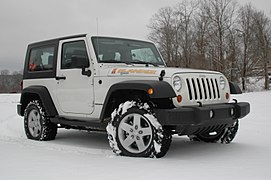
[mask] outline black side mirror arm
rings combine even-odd
[[[90,70],[86,70],[86,68],[84,66],[82,69],[82,75],[84,75],[90,77],[92,73],[91,72]]]

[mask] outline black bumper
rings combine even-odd
[[[22,112],[23,114],[22,109],[22,105],[21,104],[17,104],[17,113],[19,116],[23,116],[23,115]]]
[[[234,123],[238,119],[245,117],[250,111],[250,104],[246,102],[241,102],[239,103],[213,104],[213,105],[196,106],[182,107],[171,109],[156,109],[154,110],[160,124],[164,126],[170,126],[175,127],[176,131],[186,134],[192,134],[196,132],[194,131],[199,131],[199,129],[204,129],[209,128],[209,130],[215,130],[220,128],[224,128]]]

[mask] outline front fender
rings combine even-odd
[[[240,88],[236,83],[230,82],[229,81],[230,93],[233,94],[242,94],[242,92]]]
[[[156,99],[171,98],[176,97],[176,95],[170,84],[164,81],[150,80],[132,80],[128,81],[125,81],[117,83],[111,86],[106,96],[100,118],[103,119],[107,110],[109,109],[108,104],[110,100],[111,96],[114,92],[121,91],[125,90],[130,91],[132,90],[145,92],[150,98],[151,99]],[[148,91],[151,87],[153,89],[153,93],[149,95]]]
[[[125,81],[112,85],[109,90],[107,96],[113,93],[114,91],[119,90],[126,90],[124,89],[131,90],[140,90],[146,92],[148,95],[148,89],[152,88],[153,90],[153,94],[149,94],[150,98],[155,98],[153,99],[160,98],[171,98],[176,97],[176,95],[170,84],[164,81],[146,80],[131,80],[129,81]]]

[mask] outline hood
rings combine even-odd
[[[161,67],[156,67],[148,66],[150,67],[142,66],[136,66],[138,65],[133,66],[129,66],[125,65],[121,66],[120,65],[116,66],[115,64],[113,65],[105,65],[101,66],[100,71],[100,76],[110,76],[135,77],[135,76],[142,77],[159,77],[163,69],[165,72],[165,78],[170,78],[175,74],[197,73],[212,74],[221,74],[221,73],[213,71],[202,70],[196,69],[181,68]]]

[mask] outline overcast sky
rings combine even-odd
[[[173,6],[182,0],[0,0],[0,70],[7,69],[11,71],[23,69],[24,58],[27,45],[32,42],[63,36],[89,32],[97,35],[97,18],[98,20],[98,29],[99,35],[105,35],[120,36],[134,38],[146,39],[149,32],[147,26],[150,22],[150,18],[161,8],[167,6]],[[271,9],[271,0],[259,0],[255,1],[247,0],[237,0],[241,5],[251,1],[252,4],[259,9],[264,10],[270,17]]]

